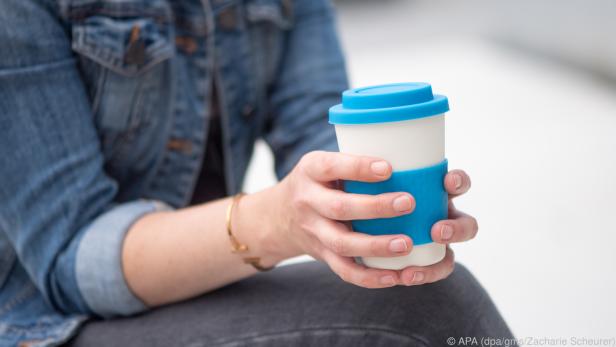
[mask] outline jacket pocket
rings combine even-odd
[[[112,18],[103,16],[92,16],[77,24],[73,25],[73,37],[72,46],[74,51],[96,62],[118,74],[128,77],[135,77],[147,71],[157,64],[173,56],[174,48],[170,41],[170,35],[165,25],[156,22],[153,18],[123,19]]]
[[[72,23],[72,48],[78,55],[82,75],[91,99],[95,125],[100,137],[105,158],[109,161],[128,142],[133,141],[139,131],[158,118],[163,117],[164,107],[171,81],[169,60],[174,54],[175,48],[171,41],[172,34],[169,24],[156,17],[147,15],[126,17],[113,16],[103,12],[99,14],[92,14]]]

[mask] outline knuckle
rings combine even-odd
[[[310,152],[305,154],[301,157],[301,158],[297,166],[300,168],[304,169],[310,165],[310,161],[311,163],[313,161],[315,156],[316,156],[315,152]]]
[[[321,155],[318,161],[320,171],[326,176],[331,176],[334,174],[336,167],[337,163],[337,159],[336,156],[332,155]]]
[[[369,244],[369,248],[370,256],[374,256],[381,253],[380,250],[380,243],[376,240],[371,240]]]
[[[355,177],[361,177],[362,171],[363,166],[365,161],[359,158],[354,158],[356,159],[352,160],[352,171]]]
[[[390,207],[390,205],[384,197],[379,197],[375,199],[374,200],[372,208],[376,216],[380,216],[384,215],[389,211]]]
[[[330,209],[332,213],[335,218],[340,219],[345,218],[348,213],[348,207],[346,203],[341,199],[335,199],[331,201]]]
[[[295,210],[303,211],[306,210],[309,206],[310,205],[305,195],[297,195],[291,200],[291,204]]]
[[[336,254],[341,255],[346,254],[347,250],[347,246],[346,243],[343,238],[337,237],[330,242],[330,249]]]
[[[310,244],[312,249],[315,254],[319,255],[322,259],[326,259],[328,250],[320,241],[316,238],[311,240]]]
[[[300,160],[298,166],[302,171],[307,174],[316,170],[321,170],[323,166],[323,162],[329,160],[330,156],[324,151],[312,151],[305,154]]]
[[[302,220],[297,223],[298,227],[302,230],[307,234],[311,235],[315,235],[316,233],[315,229],[312,223],[307,222],[309,221]]]
[[[312,151],[307,153],[302,157],[302,161],[305,163],[309,163],[314,161],[323,156],[324,152],[322,151]]]

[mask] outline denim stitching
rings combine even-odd
[[[75,64],[75,60],[73,57],[51,62],[47,62],[39,64],[29,66],[15,67],[10,68],[0,69],[0,78],[8,76],[13,77],[18,74],[27,74],[35,72],[44,72],[49,69],[60,68],[71,65]]]
[[[36,288],[30,283],[27,288],[26,288],[18,295],[12,299],[8,301],[5,305],[0,308],[0,316],[11,310],[12,308],[21,303],[36,293]]]

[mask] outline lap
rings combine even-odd
[[[511,333],[484,290],[466,269],[458,264],[453,274],[445,280],[432,284],[410,287],[399,286],[385,289],[365,289],[343,282],[322,263],[310,262],[276,268],[270,272],[259,274],[191,300],[155,309],[138,316],[87,323],[75,339],[71,342],[72,346],[124,345],[137,346],[354,346],[385,346],[400,345],[423,346],[443,346],[449,336],[503,337],[511,339]]]

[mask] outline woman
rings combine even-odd
[[[371,236],[351,232],[344,222],[352,219],[386,217],[412,213],[413,198],[402,192],[371,197],[350,195],[335,189],[337,179],[380,181],[390,176],[392,167],[381,159],[336,154],[335,135],[326,120],[327,111],[347,86],[344,64],[334,28],[332,8],[326,1],[228,0],[205,1],[129,0],[4,0],[0,6],[0,140],[3,152],[0,161],[0,341],[2,345],[46,346],[66,343],[76,346],[123,345],[137,346],[338,345],[345,346],[444,345],[447,337],[479,336],[511,337],[508,328],[479,284],[459,265],[455,271],[451,249],[442,262],[425,268],[410,267],[400,271],[369,269],[352,261],[354,256],[393,256],[409,253],[413,241],[405,235]],[[255,194],[238,195],[255,139],[263,137],[274,151],[279,184]],[[436,223],[431,233],[436,242],[447,243],[470,240],[478,232],[475,219],[450,207],[450,219]],[[451,171],[444,181],[451,198],[468,191],[471,182],[463,171]],[[284,259],[307,253],[323,262],[288,266],[258,275]],[[226,212],[231,207],[228,227]]]

